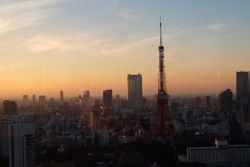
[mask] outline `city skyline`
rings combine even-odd
[[[158,62],[159,30],[160,15],[162,18],[163,30],[162,34],[165,48],[165,65],[168,95],[181,94],[217,94],[226,89],[231,89],[234,94],[236,89],[236,71],[249,71],[250,54],[250,23],[248,19],[250,13],[249,9],[250,1],[211,1],[201,2],[196,0],[176,2],[160,0],[156,3],[148,1],[125,1],[114,0],[100,1],[59,0],[25,1],[16,0],[11,2],[0,2],[0,58],[1,83],[0,92],[0,98],[20,98],[24,95],[42,95],[59,97],[59,91],[63,90],[66,96],[76,96],[89,89],[92,96],[101,96],[103,90],[112,89],[114,94],[126,95],[127,80],[127,74],[141,74],[143,78],[143,96],[157,94]]]

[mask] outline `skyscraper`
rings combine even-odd
[[[63,91],[62,89],[60,92],[60,103],[63,104],[64,100]]]
[[[243,134],[249,137],[250,135],[250,73],[248,72],[243,72],[241,71],[236,73],[236,95],[237,109],[240,109],[242,113],[242,121],[241,121],[243,128]]]
[[[46,96],[42,95],[40,96],[39,97],[39,103],[41,104],[45,104],[46,100]]]
[[[34,157],[35,159],[34,152],[34,140],[35,128],[34,124],[30,124],[25,122],[25,117],[18,115],[8,115],[3,118],[3,149],[3,157],[8,157],[9,161],[9,166],[12,167],[21,167],[34,166]]]
[[[249,104],[250,102],[250,76],[249,72],[243,72],[241,71],[236,73],[236,96],[237,106],[239,110],[240,105],[243,104]]]
[[[23,102],[24,104],[28,104],[28,95],[23,95]]]
[[[112,95],[112,90],[104,90],[103,93],[103,106],[104,108],[108,108],[112,106],[112,98],[113,100]]]
[[[90,91],[86,90],[85,92],[84,90],[83,99],[83,103],[91,103]]]
[[[24,124],[14,123],[9,127],[8,131],[8,135],[9,145],[9,166],[12,167],[26,167],[30,166],[31,167],[35,166],[34,142],[35,140],[34,139],[35,129],[33,124]]]
[[[3,117],[2,122],[2,131],[1,135],[2,139],[2,153],[3,157],[8,157],[9,155],[9,147],[8,149],[9,144],[7,144],[11,141],[8,140],[8,129],[10,125],[12,125],[13,122],[23,123],[24,121],[23,117],[19,115],[7,115]]]
[[[226,114],[224,115],[230,116],[232,114],[233,106],[233,95],[231,90],[229,89],[226,90],[220,93],[222,94],[219,95],[220,107],[220,112]]]
[[[17,114],[17,105],[15,101],[12,101],[7,100],[3,101],[4,116],[5,115],[12,115]]]
[[[35,103],[36,102],[35,95],[34,93],[32,96],[32,102]]]
[[[89,115],[90,113],[90,121],[89,119],[90,124],[90,128],[92,131],[96,131],[100,129],[100,115],[101,111],[99,109],[95,109],[92,111],[90,111]]]
[[[143,96],[142,95],[142,76],[141,74],[133,75],[128,74],[127,78],[128,86],[128,104],[129,108],[136,110],[137,109],[141,109],[142,107]]]

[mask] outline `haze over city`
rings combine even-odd
[[[90,90],[92,96],[100,96],[105,89],[112,89],[115,94],[126,95],[127,74],[142,74],[143,88],[143,95],[153,95],[157,93],[159,30],[160,15],[163,23],[163,38],[165,50],[165,57],[167,88],[169,95],[182,94],[217,94],[229,87],[235,93],[236,71],[249,71],[250,34],[249,9],[250,1],[213,0],[209,1],[202,1],[194,0],[177,2],[161,0],[157,1],[130,1],[108,0],[104,1],[80,0],[59,0],[25,1],[14,0],[16,1],[0,1],[0,66],[1,98],[21,98],[23,94],[42,94],[52,96],[59,96],[59,91],[63,90],[66,96],[77,96],[85,90]]]

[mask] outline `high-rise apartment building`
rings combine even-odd
[[[9,166],[12,167],[31,167],[35,166],[34,140],[35,128],[33,124],[25,124],[13,123],[8,129],[8,140],[10,141],[8,146],[9,150]]]
[[[104,90],[103,93],[103,106],[104,108],[108,108],[112,106],[112,90]]]
[[[2,123],[3,121],[3,131],[2,135],[3,145],[3,157],[8,157],[9,161],[9,167],[27,167],[31,166],[31,167],[35,166],[34,155],[34,140],[35,128],[34,124],[30,124],[25,122],[25,117],[18,115],[8,115],[3,118]]]
[[[142,75],[140,74],[136,75],[132,75],[128,74],[127,78],[128,88],[128,104],[129,108],[134,109],[140,109],[143,107],[142,100],[143,102],[142,89]]]
[[[236,73],[236,96],[237,104],[238,108],[239,108],[241,104],[249,104],[250,102],[250,73],[248,72],[243,72],[241,71]]]
[[[13,101],[5,100],[4,102],[3,100],[3,105],[4,115],[12,115],[17,114],[17,105],[15,101]]]
[[[11,142],[8,139],[8,130],[9,126],[13,124],[14,122],[23,123],[24,123],[25,120],[24,120],[22,116],[18,115],[7,115],[3,117],[2,122],[2,131],[1,135],[2,141],[2,156],[4,157],[8,157],[9,155],[8,143]]]

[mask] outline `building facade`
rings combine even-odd
[[[35,128],[33,124],[23,123],[12,123],[8,128],[8,136],[9,144],[8,142],[9,156],[9,166],[12,167],[34,167],[35,165],[35,153],[34,149],[35,145],[34,143],[35,141],[34,136],[35,132]]]
[[[103,106],[104,108],[108,108],[112,106],[112,100],[113,102],[112,94],[112,90],[104,90],[103,93]]]
[[[94,110],[92,111],[91,111],[89,116],[90,118],[89,117],[90,121],[89,119],[90,124],[90,128],[92,131],[96,131],[100,129],[100,114],[101,114],[99,110]]]
[[[45,104],[46,100],[46,96],[41,95],[40,97],[39,95],[39,104]]]
[[[231,90],[229,89],[226,90],[222,92],[221,93],[219,96],[220,108],[220,112],[223,113],[228,116],[232,115],[233,105],[233,95]]]
[[[127,78],[128,92],[128,107],[135,110],[140,109],[143,107],[143,103],[142,88],[142,76],[141,74],[135,75],[128,74]]]
[[[3,100],[3,105],[4,115],[12,115],[17,114],[17,105],[15,101],[13,101],[5,100],[4,102]]]
[[[64,100],[63,90],[61,90],[60,93],[60,103],[63,104]]]
[[[196,162],[208,164],[214,164],[218,163],[225,164],[231,164],[234,162],[240,162],[243,164],[247,164],[250,160],[250,146],[248,145],[227,145],[229,146],[219,147],[198,147],[188,148],[187,151],[187,161],[190,162]]]
[[[3,145],[2,156],[9,159],[9,167],[31,167],[35,166],[34,141],[35,128],[34,124],[32,124],[26,123],[26,118],[20,115],[8,115],[3,117],[2,122],[2,139]]]
[[[248,72],[244,72],[240,71],[242,72],[237,72],[236,75],[236,98],[238,109],[241,104],[249,104],[250,102],[250,73]]]
[[[23,95],[23,101],[24,105],[27,105],[28,103],[28,95]]]
[[[4,157],[8,157],[9,155],[8,143],[11,142],[8,139],[8,131],[9,125],[10,127],[13,123],[17,122],[21,123],[25,123],[23,122],[25,121],[23,116],[17,115],[7,115],[3,117],[2,122],[2,131],[1,135],[2,141],[2,156]]]
[[[250,136],[250,73],[248,72],[241,71],[236,73],[236,97],[237,109],[241,111],[241,120],[243,135],[246,136]]]
[[[242,120],[244,121],[241,121],[242,125],[242,127],[243,135],[246,136],[250,137],[250,105],[248,104],[243,105],[245,104],[241,105],[242,117],[243,117]]]
[[[92,100],[90,96],[90,91],[87,90],[85,91],[84,92],[82,100],[83,103],[88,103],[89,105],[92,101]]]

